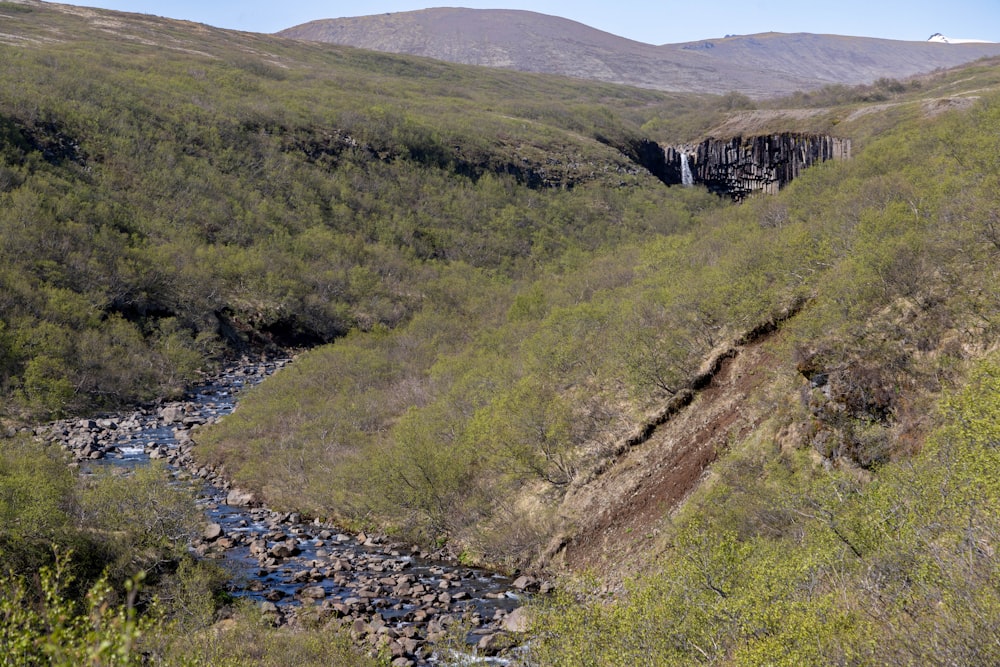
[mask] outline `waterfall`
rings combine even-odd
[[[692,186],[694,183],[693,175],[689,165],[688,156],[685,152],[680,152],[682,186]]]

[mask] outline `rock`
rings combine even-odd
[[[321,599],[326,597],[326,592],[322,586],[311,586],[303,588],[299,592],[299,596],[304,598],[317,599]]]
[[[351,633],[356,637],[361,637],[365,636],[368,632],[368,624],[364,620],[359,618],[354,620],[351,626]]]
[[[529,629],[530,623],[530,617],[526,607],[518,607],[505,617],[499,626],[504,630],[513,633],[524,633]]]
[[[527,590],[536,583],[534,578],[524,575],[523,575],[515,579],[512,583],[512,587],[518,590],[524,591]]]
[[[268,554],[275,558],[283,559],[284,558],[288,558],[297,554],[299,550],[285,542],[274,545],[269,549]]]
[[[185,410],[183,406],[179,405],[171,405],[163,408],[159,411],[159,417],[164,421],[168,423],[172,423],[181,421],[185,414]]]
[[[731,139],[706,139],[697,146],[667,147],[665,151],[664,181],[670,184],[681,184],[683,180],[682,162],[686,160],[690,165],[694,182],[703,184],[711,191],[739,201],[754,192],[774,193],[799,175],[800,171],[814,164],[831,159],[849,159],[851,155],[851,140],[828,136],[785,132],[787,133],[746,137],[737,136]]]
[[[227,495],[226,500],[226,505],[239,507],[248,506],[255,502],[255,497],[253,493],[239,490],[237,489],[231,489]]]
[[[212,541],[217,539],[223,535],[223,529],[221,525],[217,523],[211,523],[204,528],[202,535],[205,540]]]
[[[510,648],[515,645],[510,636],[502,632],[484,635],[477,644],[477,648],[482,655],[494,656],[501,652]]]

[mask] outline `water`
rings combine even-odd
[[[682,185],[686,187],[694,186],[694,178],[689,163],[688,153],[682,152],[680,153]]]
[[[177,483],[193,484],[208,524],[219,527],[189,546],[198,556],[215,560],[231,572],[230,590],[235,596],[251,599],[275,615],[277,621],[290,621],[305,607],[314,607],[322,615],[392,628],[399,636],[420,641],[420,651],[411,656],[417,664],[434,664],[442,659],[432,651],[434,636],[442,637],[452,623],[467,627],[466,641],[472,646],[499,629],[503,618],[526,599],[524,581],[516,587],[510,578],[492,572],[432,558],[418,549],[363,535],[348,534],[331,525],[302,520],[298,515],[276,512],[263,507],[228,506],[226,483],[211,472],[198,466],[190,452],[197,427],[223,417],[235,409],[239,392],[260,382],[287,363],[280,361],[231,367],[214,380],[192,391],[183,402],[166,405],[158,411],[117,416],[96,423],[116,422],[99,434],[107,442],[105,459],[85,462],[85,469],[108,465],[130,468],[148,464],[152,457],[164,459]],[[491,658],[492,664],[505,664],[501,658]],[[79,437],[79,430],[64,437]]]

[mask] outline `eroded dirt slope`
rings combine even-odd
[[[554,569],[599,572],[606,582],[619,581],[649,560],[649,550],[662,524],[704,477],[708,468],[729,445],[744,438],[767,417],[763,403],[754,397],[775,378],[777,359],[769,344],[773,334],[736,348],[721,357],[706,386],[696,392],[690,403],[680,408],[654,429],[647,440],[629,448],[592,480],[570,491],[563,502],[563,512],[573,525],[545,565]]]

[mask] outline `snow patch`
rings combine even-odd
[[[947,37],[940,33],[935,33],[929,37],[927,41],[936,43],[953,44],[976,43],[994,43],[987,40],[965,39],[956,39]]]

